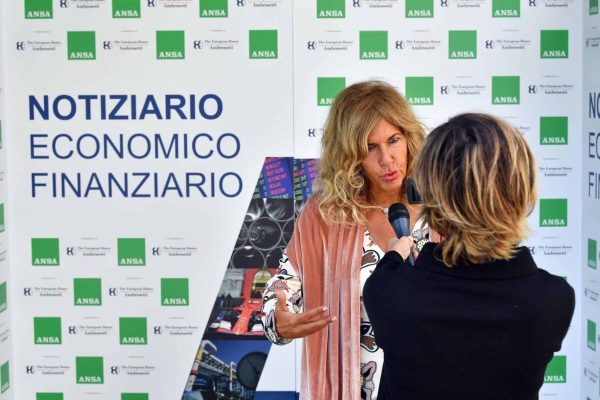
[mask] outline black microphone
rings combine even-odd
[[[406,236],[411,236],[410,227],[410,216],[408,211],[404,205],[399,203],[395,203],[390,206],[388,213],[388,219],[397,237],[400,238]],[[414,265],[414,257],[411,250],[409,256],[410,265]]]

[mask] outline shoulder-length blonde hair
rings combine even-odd
[[[339,93],[333,103],[326,122],[322,139],[321,155],[319,164],[320,178],[317,184],[317,193],[319,201],[319,211],[324,220],[329,223],[339,223],[351,225],[365,223],[364,210],[374,207],[365,203],[366,182],[360,167],[360,163],[368,154],[368,135],[382,118],[399,128],[406,138],[408,147],[407,176],[411,176],[415,161],[420,151],[425,135],[424,127],[418,122],[408,102],[390,84],[380,81],[368,81],[351,85]],[[404,196],[404,184],[401,190]]]
[[[479,264],[495,260],[512,258],[519,243],[527,233],[526,217],[533,209],[536,199],[536,169],[533,155],[521,134],[505,122],[492,116],[483,114],[463,114],[452,118],[432,131],[427,137],[420,157],[415,168],[415,180],[423,200],[422,215],[431,228],[445,238],[441,244],[441,259],[448,266],[454,266],[460,263]]]

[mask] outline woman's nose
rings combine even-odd
[[[379,160],[380,165],[385,166],[389,164],[392,160],[393,159],[392,155],[390,151],[384,147],[382,147],[380,151],[380,155]]]

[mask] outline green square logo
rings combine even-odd
[[[598,14],[598,0],[589,0],[589,15],[594,15]]]
[[[567,383],[567,370],[566,366],[567,362],[567,356],[554,356],[553,358],[547,366],[545,373],[544,379],[544,383]]]
[[[121,396],[121,400],[149,400],[149,395],[146,393],[122,393]]]
[[[67,34],[68,60],[96,60],[96,54],[95,31],[69,31]]]
[[[516,18],[520,17],[520,0],[493,0],[492,7],[492,16],[495,18]]]
[[[118,238],[118,266],[145,266],[146,262],[145,239],[143,238]]]
[[[565,227],[568,225],[567,206],[567,199],[540,199],[540,227]]]
[[[25,19],[53,19],[53,11],[52,0],[25,0]]]
[[[40,345],[58,345],[62,344],[61,323],[61,317],[34,317],[34,343]]]
[[[433,77],[405,77],[405,94],[409,103],[413,105],[434,105],[434,91],[433,89],[434,81]]]
[[[388,31],[360,31],[359,36],[360,46],[360,60],[383,60],[388,58]]]
[[[40,392],[36,393],[36,400],[64,400],[64,396],[63,393],[53,392],[55,393],[38,393]]]
[[[7,286],[6,282],[2,282],[1,284],[0,282],[0,313],[6,310],[8,305],[7,304]]]
[[[345,18],[345,0],[317,0],[317,18]]]
[[[250,59],[278,59],[278,30],[249,30],[249,55]]]
[[[568,58],[569,53],[568,38],[569,30],[541,30],[541,40],[540,55],[542,59],[564,59]]]
[[[434,5],[433,0],[406,0],[405,7],[405,18],[434,18]]]
[[[141,13],[140,0],[112,0],[112,6],[113,18],[141,18]]]
[[[74,278],[74,306],[102,306],[101,282],[101,278]]]
[[[0,393],[3,393],[7,391],[10,387],[9,365],[8,361],[6,362],[0,366]]]
[[[471,30],[451,31],[449,33],[449,59],[477,59],[477,31]]]
[[[520,76],[492,76],[492,104],[497,105],[516,105],[520,104]]]
[[[156,56],[158,60],[169,59],[185,59],[185,31],[156,31]]]
[[[199,0],[200,16],[202,18],[224,18],[228,17],[228,0]]]
[[[119,320],[120,342],[121,345],[147,345],[147,319],[140,317],[121,317]]]
[[[587,347],[595,352],[596,350],[597,335],[596,332],[596,325],[594,321],[588,320],[587,321]]]
[[[77,384],[104,384],[103,358],[102,357],[76,357],[76,378]]]
[[[545,117],[540,117],[540,145],[568,145],[568,117],[564,116],[547,116]]]
[[[330,106],[333,102],[335,98],[346,86],[346,77],[317,77],[317,106]]]
[[[32,260],[32,266],[60,266],[59,247],[59,238],[31,238]]]
[[[588,237],[588,252],[587,263],[588,267],[589,267],[593,269],[597,269],[597,258],[598,260],[597,244],[596,240],[590,239]],[[1,300],[0,302],[0,311],[1,309]],[[1,293],[0,291],[0,295],[1,297]]]
[[[0,232],[4,232],[5,228],[5,221],[4,204],[2,203],[0,203]]]
[[[162,306],[189,306],[189,284],[187,278],[161,278],[161,302]]]

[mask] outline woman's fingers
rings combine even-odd
[[[327,307],[322,306],[314,308],[303,313],[295,313],[284,310],[278,305],[275,312],[276,329],[280,336],[287,339],[293,339],[303,337],[319,330],[336,320],[338,318],[329,315]]]
[[[397,240],[393,246],[390,250],[393,250],[397,252],[405,259],[407,259],[412,249],[415,245],[413,238],[409,236],[405,236]]]
[[[329,315],[325,313],[327,313],[328,309],[327,307],[322,306],[320,307],[316,307],[314,308],[297,315],[301,317],[300,321],[305,323],[312,322],[320,319],[323,317]]]
[[[323,319],[304,324],[302,328],[302,337],[307,336],[316,332],[322,329],[332,323],[336,321],[337,318],[334,316],[328,316]]]

